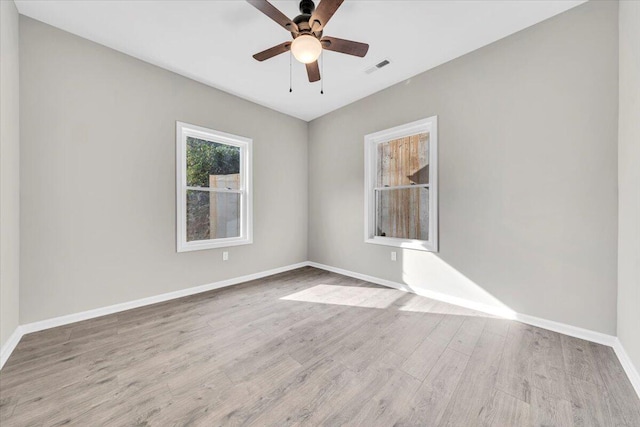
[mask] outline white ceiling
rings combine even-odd
[[[201,82],[298,118],[308,121],[546,19],[580,4],[584,0],[440,1],[346,1],[325,28],[325,35],[365,42],[371,46],[365,59],[326,51],[323,78],[325,95],[320,95],[320,82],[308,83],[304,65],[293,61],[293,93],[289,93],[289,54],[284,54],[261,63],[254,60],[252,54],[290,39],[290,34],[243,0],[221,1],[103,1],[17,0],[16,4],[20,13]],[[288,17],[298,15],[298,0],[272,2]],[[383,59],[389,59],[392,64],[371,74],[363,72]]]

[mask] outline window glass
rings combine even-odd
[[[187,241],[207,240],[211,239],[236,237],[240,237],[240,194],[234,193],[214,192],[195,190],[187,190]]]
[[[369,243],[421,250],[438,251],[437,166],[437,116],[429,118],[373,133],[365,136],[365,242]]]
[[[380,187],[425,184],[429,184],[428,153],[429,133],[421,133],[416,135],[400,138],[377,144],[377,151],[378,162],[377,175],[377,186]]]
[[[213,142],[188,136],[187,139],[186,161],[187,165],[187,186],[194,187],[208,187],[238,189],[240,188],[240,148],[220,143]]]
[[[409,239],[424,240],[428,240],[429,216],[429,192],[428,188],[420,187],[414,188],[403,188],[377,191],[376,208],[377,206],[376,236]]]
[[[251,176],[251,158],[252,140],[196,126],[177,122],[177,176],[178,180],[177,203],[177,248],[178,252],[252,243]]]

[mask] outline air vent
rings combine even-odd
[[[390,64],[390,61],[386,59],[369,68],[365,70],[366,75],[367,74],[370,74],[377,70],[382,68]]]

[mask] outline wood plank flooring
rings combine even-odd
[[[0,373],[0,426],[287,426],[291,425],[334,426],[640,426],[640,402],[611,348],[379,286],[308,267],[248,283],[31,334],[24,337]]]

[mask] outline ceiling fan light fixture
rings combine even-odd
[[[366,55],[369,48],[368,44],[332,37],[323,36],[322,34],[327,23],[345,0],[321,0],[317,8],[313,0],[301,0],[299,7],[301,14],[291,20],[267,0],[245,0],[250,4],[278,24],[293,36],[293,41],[285,42],[254,54],[253,58],[259,61],[264,61],[288,51],[300,62],[305,64],[309,82],[317,82],[321,79],[318,59],[324,50],[350,55],[362,58]]]
[[[294,39],[291,46],[292,53],[297,60],[302,63],[307,64],[315,62],[322,52],[322,44],[316,37],[307,34],[303,34]]]

